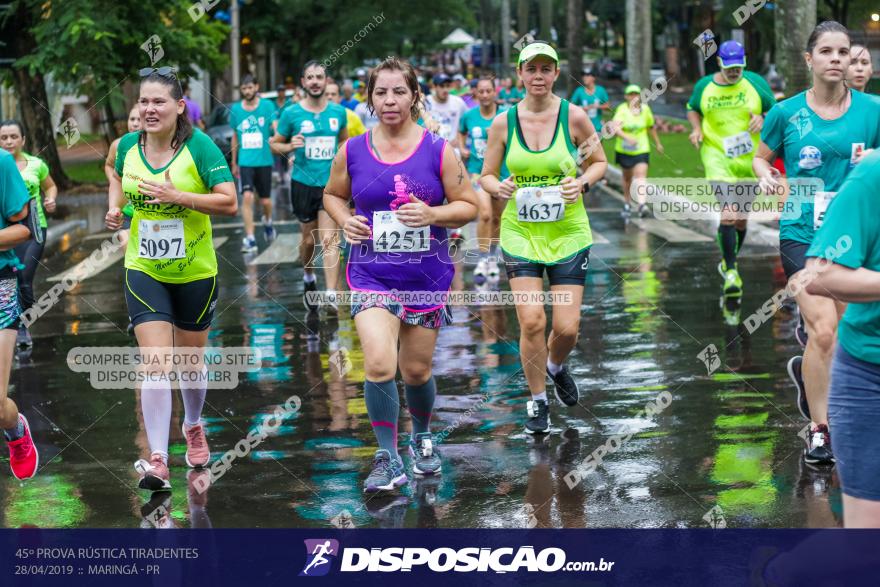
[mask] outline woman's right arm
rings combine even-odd
[[[352,244],[357,244],[362,241],[370,238],[370,229],[365,217],[353,214],[349,206],[349,202],[351,198],[351,179],[348,172],[347,163],[347,148],[348,142],[343,147],[339,149],[332,163],[329,179],[324,189],[323,202],[324,209],[338,225],[342,228],[347,241]]]

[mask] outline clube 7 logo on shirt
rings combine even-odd
[[[313,577],[326,575],[330,571],[332,562],[339,555],[339,542],[334,539],[304,539],[307,556],[306,563],[299,576],[304,576]]]

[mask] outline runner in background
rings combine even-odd
[[[323,209],[323,191],[329,177],[331,163],[339,145],[348,139],[346,109],[337,104],[329,102],[325,93],[327,84],[325,67],[317,61],[309,61],[304,65],[301,83],[307,92],[307,97],[285,111],[278,122],[275,136],[270,140],[276,153],[295,155],[291,179],[291,200],[293,211],[301,226],[300,260],[304,270],[303,276],[305,293],[318,291],[313,262],[317,244],[321,240],[326,288],[329,293],[325,307],[332,315],[338,312],[335,295],[339,274],[339,246],[338,227]],[[309,303],[306,297],[308,310],[318,309]]]
[[[619,105],[612,119],[618,123],[615,134],[617,138],[615,143],[616,163],[621,167],[623,188],[625,203],[621,214],[627,219],[631,213],[631,185],[647,178],[650,156],[649,131],[653,139],[657,152],[663,154],[664,150],[655,127],[653,114],[648,104],[641,104],[641,89],[638,85],[630,84],[624,90],[625,102]],[[638,216],[646,217],[649,213],[644,194],[639,194]]]
[[[583,75],[583,85],[576,88],[571,97],[570,103],[583,107],[594,126],[597,133],[601,131],[603,113],[611,110],[610,100],[606,89],[602,85],[597,85],[595,76],[591,68],[585,68]]]
[[[474,282],[477,287],[498,285],[500,274],[497,251],[500,225],[500,217],[506,202],[492,197],[478,185],[488,140],[488,132],[493,120],[498,113],[498,107],[495,101],[494,83],[492,76],[484,76],[477,80],[476,90],[479,106],[467,111],[461,119],[459,131],[459,141],[462,146],[461,154],[477,194],[479,213],[477,221],[477,238],[480,256],[474,272]],[[506,167],[502,164],[501,175],[502,181],[510,175]]]
[[[268,141],[272,137],[276,111],[275,105],[268,99],[264,99],[259,96],[259,83],[252,75],[248,74],[242,78],[240,89],[242,100],[233,104],[230,110],[230,125],[233,129],[231,170],[234,177],[238,178],[238,186],[242,197],[241,214],[245,231],[241,249],[244,253],[255,253],[258,249],[254,232],[254,193],[258,196],[262,211],[262,225],[266,242],[270,243],[276,235],[272,219],[272,178],[273,156]]]
[[[340,101],[340,104],[349,110],[353,111],[359,103],[354,97],[354,88],[351,80],[345,80],[341,86],[342,97]]]
[[[848,88],[844,79],[850,60],[850,39],[848,29],[835,21],[826,21],[816,26],[809,38],[805,55],[806,66],[812,73],[812,86],[807,90],[778,103],[768,112],[762,132],[760,148],[752,164],[765,193],[786,193],[786,182],[770,164],[777,156],[784,158],[788,179],[814,180],[812,185],[802,186],[787,195],[786,208],[791,211],[780,218],[780,256],[789,284],[801,283],[807,252],[822,221],[826,209],[847,176],[869,151],[880,145],[880,103],[874,97]],[[833,465],[834,457],[828,422],[828,380],[839,319],[844,310],[843,303],[819,296],[793,285],[799,310],[806,324],[808,339],[803,356],[792,357],[788,364],[788,372],[797,389],[798,406],[803,416],[811,421],[811,429],[803,457],[808,465]]]
[[[273,133],[277,126],[277,122],[281,115],[288,107],[293,105],[298,97],[295,91],[291,92],[291,96],[287,96],[288,88],[284,85],[277,85],[275,103],[276,108],[275,117],[273,123]],[[273,153],[274,163],[274,173],[278,174],[272,182],[284,187],[285,183],[280,180],[289,174],[290,160],[284,155]]]
[[[851,48],[851,61],[847,71],[847,82],[848,86],[862,92],[866,92],[869,83],[873,75],[873,70],[871,53],[866,46],[859,44],[853,44]]]
[[[122,226],[119,232],[119,241],[123,248],[127,245],[131,220],[133,213],[133,208],[130,203],[126,203],[122,210],[124,216]],[[120,137],[113,141],[108,150],[108,154],[104,166],[104,172],[109,182],[112,181],[115,170],[115,163]],[[136,104],[130,111],[127,118],[127,129],[128,133],[139,131],[142,126],[139,108]]]
[[[347,119],[347,128],[349,137],[357,136],[366,132],[363,124],[360,119],[353,110],[345,106],[345,112]],[[343,101],[339,93],[339,85],[335,83],[328,83],[326,89],[326,95],[329,101],[333,103],[339,104],[344,106]]]
[[[22,267],[14,252],[15,247],[28,241],[39,228],[39,223],[35,215],[35,206],[30,203],[30,195],[12,155],[0,149],[0,426],[9,450],[9,462],[13,475],[20,480],[31,478],[36,474],[39,464],[38,450],[32,438],[27,418],[19,412],[17,405],[8,395],[10,378],[21,312],[16,271]],[[26,390],[18,389],[19,393]]]
[[[425,110],[430,118],[440,125],[437,134],[457,149],[461,146],[458,143],[458,132],[461,117],[467,110],[467,106],[459,96],[450,94],[451,80],[446,74],[437,74],[432,81],[432,95],[427,97],[425,101]]]
[[[409,446],[414,475],[441,475],[443,465],[429,429],[437,391],[431,368],[439,328],[451,322],[449,308],[441,297],[450,289],[453,271],[446,241],[446,228],[465,224],[476,216],[476,198],[464,174],[464,166],[444,140],[433,140],[426,130],[418,126],[420,92],[414,70],[408,62],[391,57],[373,69],[368,85],[368,101],[382,121],[374,130],[348,141],[335,158],[324,198],[329,214],[343,227],[346,238],[352,245],[351,261],[346,268],[352,292],[361,292],[351,309],[364,353],[365,374],[364,393],[366,407],[379,447],[374,456],[370,473],[364,483],[364,493],[390,491],[409,482],[398,451],[399,392],[394,378],[399,368],[403,379],[408,409],[413,420]],[[428,299],[398,299],[391,292],[415,294],[428,293]],[[353,198],[355,211],[348,205]]]
[[[15,162],[31,198],[34,202],[36,216],[35,229],[30,240],[15,247],[16,256],[25,267],[17,274],[22,311],[27,311],[32,307],[35,299],[33,283],[37,268],[43,255],[47,225],[45,212],[54,213],[56,206],[57,188],[49,172],[48,166],[43,160],[24,151],[26,140],[21,122],[14,120],[0,121],[0,147],[14,156]],[[22,323],[18,329],[17,346],[28,349],[33,345],[31,336],[26,326]],[[45,195],[41,199],[41,190]]]
[[[752,163],[764,121],[763,116],[775,103],[770,87],[760,76],[746,70],[746,57],[744,47],[736,41],[726,41],[719,47],[717,60],[720,70],[699,80],[687,104],[688,118],[692,128],[689,141],[699,149],[706,176],[722,208],[717,236],[717,241],[723,257],[717,268],[723,279],[723,296],[741,298],[743,287],[736,260],[747,233],[748,209],[757,194],[750,188],[748,196],[733,187],[738,184],[752,186],[755,179]]]
[[[571,297],[553,304],[551,333],[546,335],[547,319],[543,304],[532,299],[517,300],[516,311],[520,326],[520,358],[531,398],[526,405],[527,417],[525,431],[530,434],[547,434],[550,430],[550,417],[546,385],[547,376],[553,381],[558,399],[568,407],[578,404],[579,388],[565,363],[578,340],[584,287],[593,239],[582,193],[604,176],[607,166],[604,150],[595,148],[587,160],[577,161],[578,145],[585,145],[596,133],[585,112],[553,94],[552,88],[560,73],[558,54],[549,44],[538,41],[525,46],[518,57],[518,73],[526,88],[526,99],[492,121],[480,185],[490,194],[507,202],[501,218],[500,239],[512,293],[533,297],[544,292],[544,275],[546,271],[552,293]],[[503,162],[512,175],[503,181],[500,177]]]
[[[186,111],[192,125],[193,126],[203,130],[205,129],[205,124],[203,120],[201,109],[197,102],[191,98],[191,89],[188,83],[183,83],[184,96],[184,100],[186,104]]]
[[[170,488],[168,461],[169,428],[172,418],[172,372],[176,370],[185,411],[182,429],[186,442],[185,462],[191,467],[203,467],[209,462],[210,452],[201,418],[208,385],[206,367],[189,360],[178,362],[167,355],[179,348],[205,348],[218,296],[216,256],[212,241],[210,214],[233,216],[238,212],[235,185],[223,154],[207,135],[190,125],[183,92],[172,67],[142,69],[138,103],[143,130],[123,136],[118,145],[114,175],[109,186],[109,208],[104,221],[109,230],[119,230],[123,224],[121,207],[127,199],[135,209],[125,259],[125,292],[129,315],[140,348],[167,349],[143,364],[140,398],[150,449],[149,460],[136,461],[140,488],[154,491]]]

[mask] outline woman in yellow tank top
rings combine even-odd
[[[555,96],[551,89],[559,74],[557,52],[546,43],[538,41],[525,46],[519,55],[517,72],[527,91],[524,100],[509,110],[507,116],[497,116],[491,125],[481,180],[482,187],[495,198],[507,201],[501,220],[501,246],[512,293],[518,296],[516,307],[520,328],[520,354],[531,397],[527,404],[526,433],[548,434],[550,427],[546,382],[548,374],[554,382],[557,398],[567,406],[578,404],[579,390],[565,363],[577,340],[581,305],[592,237],[581,194],[603,177],[607,166],[604,152],[596,139],[596,131],[584,111]],[[543,275],[546,270],[550,284],[550,291],[564,303],[554,303],[550,336],[545,338],[547,320],[542,302],[533,300],[544,292]],[[499,178],[502,160],[512,174],[502,182]]]

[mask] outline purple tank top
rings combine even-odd
[[[374,212],[394,210],[408,200],[408,195],[412,194],[430,206],[440,206],[446,201],[441,179],[442,158],[446,141],[433,137],[426,131],[415,151],[406,160],[396,163],[384,163],[377,158],[370,146],[370,132],[351,138],[345,145],[348,171],[351,181],[351,191],[357,215],[364,216],[372,227]],[[451,285],[454,269],[449,255],[446,228],[431,225],[428,250],[419,252],[376,252],[372,239],[352,247],[347,266],[347,281],[352,291],[384,292],[395,290],[402,292],[447,292]],[[433,299],[433,303],[404,303],[407,310],[426,311],[445,305]]]

